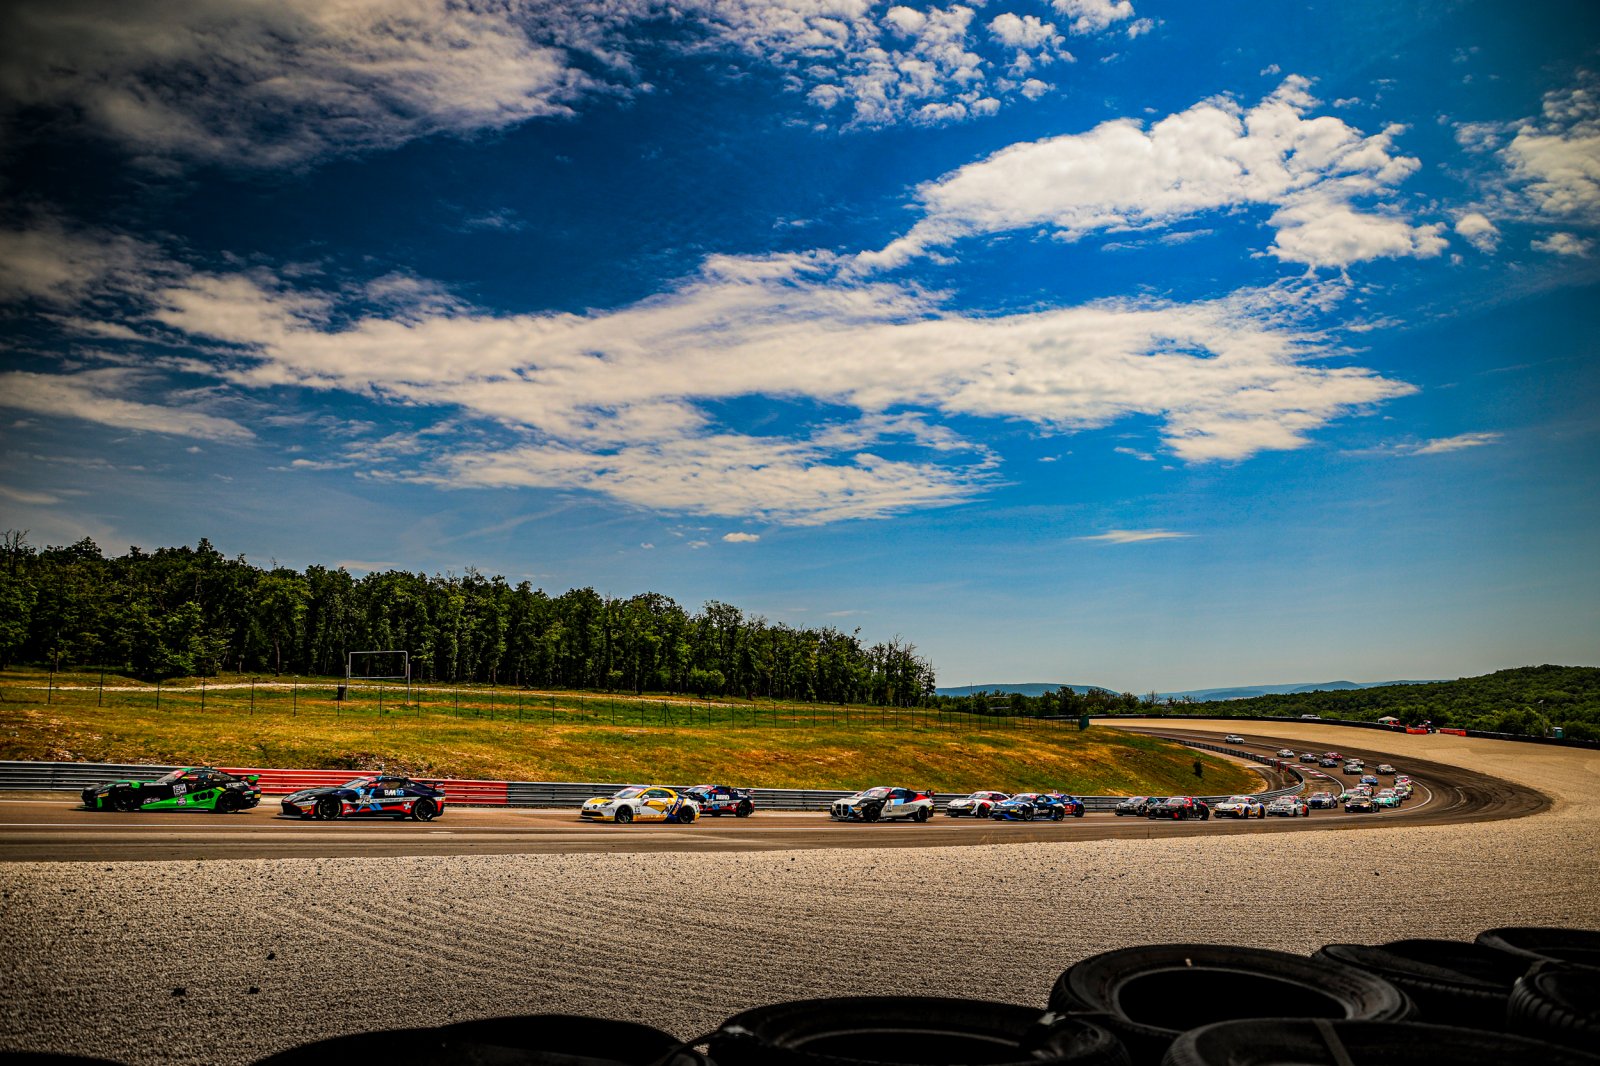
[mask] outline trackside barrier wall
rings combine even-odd
[[[510,782],[440,778],[419,776],[415,779],[437,784],[446,792],[446,802],[453,805],[563,808],[577,807],[590,797],[610,795],[629,782],[595,783],[555,782]],[[0,761],[0,790],[59,791],[81,792],[84,787],[118,779],[152,781],[179,767],[126,764]],[[256,774],[264,796],[282,796],[305,788],[333,786],[376,771],[334,770],[299,770],[221,767],[230,774]],[[757,789],[753,789],[756,809],[807,811],[824,811],[835,801],[853,794],[850,790]],[[1181,740],[1184,745],[1279,767],[1301,781],[1305,780],[1298,769],[1273,759],[1205,743]],[[1116,796],[1082,796],[1086,811],[1112,810],[1123,797]],[[1259,794],[1264,801],[1300,790],[1298,785]],[[966,793],[934,793],[936,805],[941,807]],[[1201,797],[1209,802],[1226,797]]]

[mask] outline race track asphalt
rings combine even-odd
[[[822,815],[759,815],[746,823],[710,820],[691,826],[583,826],[561,813],[457,810],[428,826],[279,822],[268,810],[230,820],[186,815],[114,830],[66,828],[120,823],[64,805],[0,800],[0,841],[0,908],[0,1049],[78,1052],[129,1062],[247,1063],[269,1052],[329,1035],[548,1011],[637,1019],[688,1037],[751,1005],[881,988],[1042,1005],[1053,980],[1071,962],[1108,949],[1150,942],[1241,942],[1306,953],[1328,942],[1375,943],[1407,936],[1467,937],[1496,924],[1600,925],[1600,822],[1589,794],[1600,779],[1600,753],[1443,736],[1411,737],[1288,722],[1245,738],[1256,744],[1381,755],[1422,781],[1432,798],[1375,816],[1316,813],[1310,819],[1164,824],[1098,814],[1057,825],[990,825],[940,818],[928,825],[829,826]],[[1187,722],[1183,730],[1215,740],[1230,724]]]
[[[1369,815],[1317,810],[1304,819],[1214,820],[1214,824],[1161,821],[1095,812],[1059,823],[1017,823],[939,816],[927,823],[836,824],[822,812],[760,812],[750,819],[704,818],[691,826],[653,824],[599,825],[581,822],[573,811],[455,807],[432,824],[389,820],[304,821],[283,817],[273,796],[255,810],[227,816],[201,812],[119,813],[87,810],[59,797],[0,800],[0,861],[156,861],[317,857],[459,856],[464,855],[730,851],[978,846],[1019,843],[1163,838],[1204,832],[1208,835],[1366,829],[1401,821],[1409,825],[1437,825],[1523,816],[1546,808],[1550,800],[1535,790],[1458,767],[1410,759],[1403,768],[1419,785],[1417,794],[1399,809]],[[1284,743],[1271,737],[1246,736],[1241,750],[1270,754]],[[1153,725],[1146,731],[1215,743],[1215,734]],[[1369,746],[1340,748],[1375,765],[1387,756]],[[1327,781],[1333,791],[1348,779],[1334,772]]]

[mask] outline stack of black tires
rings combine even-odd
[[[309,1044],[266,1058],[257,1066],[294,1066],[363,1059],[393,1060],[404,1066],[714,1066],[940,1066],[989,1064],[1098,1066],[1600,1066],[1600,931],[1548,928],[1504,928],[1485,931],[1473,942],[1414,939],[1373,946],[1331,943],[1308,957],[1255,947],[1189,944],[1144,946],[1107,952],[1076,963],[1056,979],[1046,1012],[1005,1003],[917,996],[865,996],[779,1003],[739,1013],[710,1033],[687,1042],[645,1025],[577,1016],[538,1015],[348,1036]],[[89,1062],[91,1060],[0,1055],[0,1062]]]

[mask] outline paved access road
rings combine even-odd
[[[1550,800],[1533,789],[1462,768],[1384,754],[1381,735],[1350,730],[1352,745],[1338,749],[1374,765],[1387,760],[1413,777],[1418,792],[1400,809],[1365,816],[1317,810],[1308,818],[1166,822],[1095,812],[1059,823],[1003,823],[938,815],[928,823],[837,824],[824,813],[759,811],[749,819],[703,818],[691,825],[599,825],[580,822],[575,811],[454,807],[433,823],[378,821],[305,822],[281,816],[276,797],[266,797],[261,808],[235,815],[180,812],[122,814],[84,810],[70,798],[0,799],[0,859],[12,861],[99,861],[670,852],[739,852],[804,849],[903,848],[1343,830],[1398,824],[1435,825],[1517,817],[1547,809]],[[1215,743],[1218,734],[1169,722],[1136,727],[1148,732]],[[1267,754],[1296,744],[1267,735],[1244,734],[1248,751]],[[1325,783],[1311,777],[1307,792],[1324,786],[1336,791],[1347,779],[1333,770]]]

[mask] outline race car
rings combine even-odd
[[[1310,763],[1314,763],[1318,762],[1319,758],[1317,754],[1310,752],[1304,752],[1299,755],[1299,761]]]
[[[1413,782],[1411,776],[1404,774],[1397,774],[1394,779],[1394,787],[1407,786],[1412,786]]]
[[[1394,791],[1404,799],[1410,797],[1414,792],[1414,785],[1409,781],[1397,783],[1393,787]]]
[[[1308,816],[1310,809],[1309,803],[1296,796],[1286,796],[1277,797],[1265,807],[1265,814],[1276,816],[1297,817]]]
[[[1155,797],[1133,796],[1118,803],[1114,809],[1114,813],[1119,817],[1127,815],[1142,816],[1146,815],[1150,804],[1159,800]]]
[[[1402,802],[1402,797],[1398,795],[1394,789],[1381,789],[1373,798],[1375,805],[1381,808],[1398,808]]]
[[[154,781],[121,780],[86,787],[81,794],[84,805],[92,809],[128,812],[143,810],[182,810],[193,809],[230,813],[256,807],[261,799],[257,775],[235,776],[211,767],[187,767],[170,772]]]
[[[1224,743],[1239,745],[1244,743],[1244,738],[1241,736],[1233,734],[1224,735]]]
[[[1207,821],[1210,817],[1210,808],[1204,801],[1192,796],[1173,796],[1152,803],[1147,810],[1147,817],[1153,819],[1187,820],[1193,818]]]
[[[1305,801],[1308,808],[1315,809],[1336,809],[1339,804],[1339,800],[1333,793],[1325,791],[1317,791],[1308,795]]]
[[[1379,778],[1375,775],[1369,774],[1365,774],[1359,778],[1360,784],[1374,788],[1380,784]]]
[[[1363,765],[1361,761],[1357,760],[1349,760],[1344,763],[1342,773],[1346,775],[1358,775],[1362,773],[1363,769]]]
[[[1212,813],[1219,817],[1246,818],[1266,818],[1266,809],[1257,797],[1246,795],[1234,795],[1212,806]]]
[[[445,811],[445,792],[435,784],[421,782],[402,776],[377,774],[358,777],[339,785],[304,789],[283,798],[281,808],[283,815],[303,819],[336,820],[342,818],[363,818],[386,817],[399,820],[410,819],[425,822],[435,819]]]
[[[978,818],[989,818],[994,806],[1010,798],[1008,793],[994,791],[980,791],[950,801],[946,804],[945,813],[950,817],[972,816]]]
[[[1318,761],[1320,766],[1324,768],[1333,768],[1339,766],[1339,760],[1325,756]]]
[[[1376,813],[1380,809],[1371,796],[1357,792],[1350,797],[1344,804],[1344,808],[1347,813]]]
[[[874,822],[882,820],[910,820],[924,823],[931,817],[934,806],[933,793],[929,790],[915,790],[902,787],[876,786],[834,802],[830,807],[830,818],[839,821],[851,821]]]
[[[586,801],[580,811],[580,820],[628,824],[637,820],[681,824],[691,824],[700,813],[698,804],[686,795],[664,786],[635,786],[625,787],[608,797],[595,797]]]
[[[1386,763],[1380,763],[1376,769],[1378,775],[1392,776],[1397,773],[1396,769],[1393,765]]]
[[[1276,756],[1283,759],[1291,759],[1296,757],[1296,753],[1292,749],[1284,748],[1276,751]]]
[[[1051,791],[1045,795],[1063,804],[1069,817],[1082,818],[1086,810],[1084,802],[1081,798],[1055,791]]]
[[[997,820],[1025,821],[1044,820],[1063,821],[1072,810],[1058,793],[1020,793],[995,806],[990,816]]]
[[[748,817],[754,810],[754,794],[752,789],[740,789],[724,785],[702,784],[685,789],[682,794],[695,802],[701,814],[719,818],[723,813],[730,813],[739,818]]]

